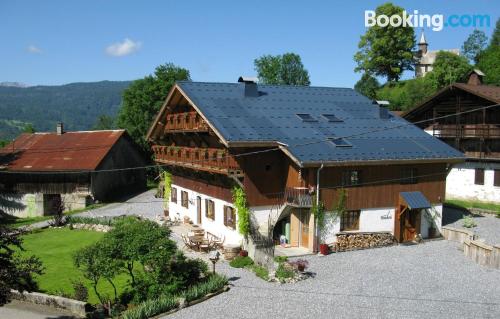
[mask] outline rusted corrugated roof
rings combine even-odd
[[[13,171],[70,171],[95,170],[113,146],[125,132],[124,130],[107,130],[103,131],[86,131],[66,132],[60,136],[55,133],[45,133],[21,134],[17,139],[0,150],[1,158],[4,158],[4,163],[0,163],[1,166],[5,166],[4,170]]]
[[[476,85],[461,83],[455,83],[454,86],[460,88],[464,90],[482,97],[489,100],[493,102],[500,103],[500,86],[486,85]]]

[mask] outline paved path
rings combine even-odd
[[[28,303],[17,301],[12,301],[12,302],[0,308],[0,318],[5,319],[71,319],[76,318],[69,313],[65,311],[39,305],[35,305]]]
[[[207,301],[185,309],[165,318],[187,318],[191,319],[224,318],[423,318],[500,318],[500,271],[479,266],[463,256],[457,245],[451,242],[440,240],[413,246],[398,246],[320,256],[305,257],[310,261],[310,271],[316,273],[316,277],[294,284],[267,283],[245,270],[230,268],[226,262],[217,263],[217,269],[229,277],[233,286],[229,292],[217,296]]]

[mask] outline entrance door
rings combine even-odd
[[[201,201],[201,197],[199,196],[198,195],[196,199],[197,211],[197,224],[200,225],[202,224],[202,214]]]
[[[300,246],[307,248],[308,248],[309,244],[309,230],[310,212],[306,210],[302,210],[300,213],[300,230],[301,228],[300,235]]]
[[[401,232],[398,237],[397,234],[395,234],[398,241],[403,242],[413,241],[420,232],[420,210],[413,209],[407,209],[400,215],[400,228]]]

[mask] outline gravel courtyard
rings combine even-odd
[[[229,277],[233,286],[230,291],[217,296],[205,302],[179,311],[167,318],[316,318],[500,318],[500,271],[479,266],[464,257],[456,244],[443,240],[439,240],[413,246],[400,246],[334,254],[325,257],[319,256],[306,257],[310,263],[310,271],[316,273],[316,277],[294,284],[267,283],[245,270],[230,268],[226,262],[219,262],[217,269]]]
[[[446,207],[445,213],[449,219],[448,223],[443,223],[444,225],[456,228],[466,229],[472,231],[480,238],[485,240],[488,244],[492,245],[496,244],[500,244],[500,219],[495,216],[491,214],[471,215],[475,222],[476,222],[477,226],[472,228],[467,228],[463,227],[463,215],[466,215],[468,213],[461,210],[450,207]]]

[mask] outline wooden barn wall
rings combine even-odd
[[[232,195],[231,188],[222,186],[216,185],[207,180],[195,179],[190,177],[177,175],[172,175],[172,180],[173,184],[204,194],[208,196],[220,199],[228,202],[232,202]],[[180,192],[176,195],[180,198]]]
[[[326,187],[337,187],[341,184],[343,170],[361,170],[361,183],[372,183],[372,184],[353,187],[346,187],[347,197],[346,209],[360,209],[388,207],[395,207],[398,199],[398,193],[406,191],[420,191],[431,203],[436,204],[444,202],[445,198],[446,168],[446,164],[421,164],[417,165],[410,165],[368,166],[337,168],[326,168],[321,172],[320,189],[320,196],[329,210],[337,199],[338,189],[328,188]],[[406,167],[417,168],[417,175],[431,175],[424,177],[418,177],[418,182],[415,184],[402,184],[398,179],[401,179],[401,170]],[[398,180],[381,184],[379,182],[384,180]]]
[[[280,151],[270,151],[272,152],[263,153],[250,156],[241,157],[238,161],[245,174],[243,182],[247,196],[248,201],[251,206],[264,206],[277,204],[279,199],[282,195],[285,188],[303,186],[300,178],[298,168]]]

